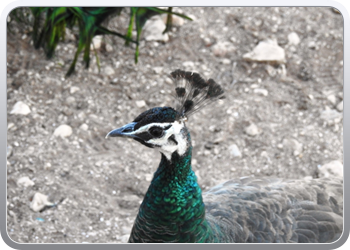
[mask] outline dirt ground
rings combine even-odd
[[[78,63],[75,75],[65,80],[64,75],[72,61],[75,50],[73,36],[60,44],[54,59],[46,60],[42,50],[35,50],[31,43],[31,38],[15,27],[8,34],[7,102],[8,106],[8,155],[7,159],[8,195],[7,233],[14,241],[24,243],[82,243],[119,243],[126,242],[138,209],[160,159],[159,153],[134,141],[115,138],[105,139],[105,135],[111,130],[132,121],[138,114],[149,108],[174,104],[170,94],[174,87],[168,76],[171,71],[179,68],[200,73],[217,81],[226,91],[226,98],[202,110],[191,117],[187,123],[193,140],[193,167],[203,191],[228,179],[243,176],[275,176],[285,178],[316,178],[320,176],[319,167],[334,160],[343,161],[343,130],[340,104],[343,98],[343,18],[332,8],[297,7],[275,8],[229,8],[207,7],[175,9],[193,17],[194,21],[186,21],[181,25],[174,27],[167,42],[141,41],[139,64],[134,64],[134,47],[123,47],[123,41],[115,37],[105,37],[101,48],[98,53],[101,63],[100,74],[93,58],[89,71]],[[242,59],[243,55],[251,51],[259,42],[274,37],[286,53],[286,64],[275,64],[248,62]],[[29,206],[36,192],[46,195],[58,206],[35,213]],[[26,103],[32,112],[27,115],[9,114],[18,100]],[[72,128],[72,135],[65,138],[53,136],[55,129],[64,123]],[[124,11],[121,17],[110,20],[110,27],[127,27],[128,12]],[[293,32],[298,35],[301,43],[292,45],[287,36]],[[26,176],[35,183],[25,188],[17,180]],[[257,135],[251,136],[245,131],[252,123],[257,126]],[[224,44],[223,51],[217,51],[217,44]]]

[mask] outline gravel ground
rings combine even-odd
[[[14,241],[23,243],[98,242],[119,243],[127,241],[137,211],[160,159],[160,154],[133,141],[114,138],[105,139],[106,133],[131,121],[140,113],[149,108],[172,104],[173,85],[168,77],[170,72],[178,68],[198,72],[217,81],[226,91],[226,98],[202,110],[191,117],[188,123],[193,141],[193,167],[203,191],[230,178],[242,176],[275,176],[285,178],[317,178],[323,175],[319,167],[331,162],[343,163],[343,149],[342,103],[343,95],[343,18],[332,8],[228,8],[209,7],[175,9],[193,17],[194,21],[178,21],[165,42],[147,41],[147,33],[141,43],[139,62],[136,66],[133,61],[134,47],[124,47],[120,38],[105,37],[98,52],[101,63],[100,74],[93,58],[89,71],[78,63],[76,74],[65,80],[64,76],[73,58],[75,42],[73,35],[59,45],[55,58],[47,61],[42,50],[33,49],[30,37],[15,27],[8,34],[7,102],[8,106],[8,155],[7,159],[8,195],[8,234]],[[242,56],[253,50],[259,42],[268,39],[275,39],[285,53],[285,63],[256,62],[244,60]],[[41,212],[32,211],[31,204],[36,192],[48,196],[49,201],[59,205]],[[15,104],[20,101],[27,105],[31,111],[27,115],[11,114]],[[120,18],[111,19],[110,27],[127,27],[128,14],[126,10]],[[67,137],[54,136],[61,125],[68,125]]]

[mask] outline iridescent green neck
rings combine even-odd
[[[197,179],[191,167],[191,162],[192,146],[189,146],[187,152],[181,156],[174,152],[170,161],[162,154],[161,161],[142,203],[130,237],[129,242],[202,242],[213,241],[212,236],[211,228],[205,218],[205,208],[202,199],[201,190],[197,183]]]

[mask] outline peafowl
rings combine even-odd
[[[231,180],[214,187],[202,195],[197,179],[191,167],[192,144],[189,131],[185,124],[188,117],[196,111],[218,99],[224,98],[224,91],[213,79],[204,80],[199,74],[180,70],[176,70],[170,74],[176,85],[176,107],[156,107],[143,112],[132,122],[109,132],[106,137],[122,137],[131,138],[150,148],[157,148],[161,154],[161,160],[142,203],[132,229],[129,242],[133,243],[142,242],[148,243],[165,242],[171,243],[182,242],[212,243],[216,242],[253,243],[323,243],[336,241],[341,235],[343,228],[343,190],[342,179],[283,180],[275,178],[264,178],[256,179],[249,177]]]

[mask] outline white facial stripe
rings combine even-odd
[[[162,137],[158,138],[154,138],[146,142],[155,144],[160,145],[165,145],[168,141],[168,139],[171,135],[176,134],[177,131],[175,131],[175,128],[173,124],[168,130],[164,131],[165,133],[166,134]],[[166,125],[168,126],[171,124]],[[163,128],[166,127],[165,125]]]
[[[150,123],[152,124],[148,124],[141,127],[135,131],[134,131],[129,134],[135,134],[133,135],[145,132],[149,130],[149,128],[154,127],[152,126],[157,126],[163,128],[167,127],[168,126],[173,124],[171,123]]]
[[[178,150],[179,155],[183,155],[186,151],[188,146],[187,141],[187,137],[181,133],[181,131],[184,127],[184,123],[183,122],[179,123],[178,121],[175,121],[174,125],[173,123],[175,139],[178,143],[177,148],[177,152]]]
[[[177,151],[179,155],[183,155],[186,151],[188,147],[187,140],[186,136],[182,135],[181,131],[184,127],[184,123],[176,121],[173,123],[153,123],[145,125],[134,131],[128,134],[136,135],[140,133],[146,132],[152,127],[157,126],[163,128],[167,127],[167,126],[171,125],[171,127],[165,131],[163,136],[159,138],[154,138],[147,141],[146,142],[151,144],[158,145],[160,151],[166,156],[168,160],[171,160],[171,156],[173,152]],[[175,143],[168,140],[173,134],[177,142],[177,146]]]
[[[155,138],[148,141],[150,143],[156,144],[160,146],[161,146],[159,150],[166,156],[168,160],[171,160],[171,156],[173,152],[177,151],[179,155],[183,155],[186,151],[188,147],[187,140],[187,139],[181,132],[184,126],[184,122],[180,123],[176,121],[171,125],[173,126],[166,131],[165,130],[165,135],[161,138]],[[175,139],[178,143],[176,144],[168,140],[168,138],[174,134]]]

